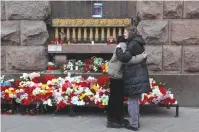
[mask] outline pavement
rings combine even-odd
[[[124,128],[118,129],[110,128],[106,128],[106,115],[102,112],[82,112],[84,113],[79,112],[73,117],[68,116],[66,113],[59,113],[55,115],[49,114],[33,116],[26,115],[24,116],[18,114],[16,115],[1,115],[1,132],[81,132],[79,131],[86,132],[128,132],[132,131]],[[199,132],[199,107],[195,108],[188,108],[190,107],[182,108],[180,107],[179,117],[175,117],[175,108],[168,109],[164,108],[145,108],[141,112],[140,123],[141,125],[140,132]]]

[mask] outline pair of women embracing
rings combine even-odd
[[[110,93],[108,109],[107,122],[107,127],[112,128],[120,128],[124,127],[131,130],[135,131],[139,130],[140,125],[139,120],[139,98],[142,93],[146,93],[151,91],[149,80],[148,69],[147,70],[146,59],[147,55],[146,55],[144,47],[145,43],[141,35],[137,34],[136,26],[131,25],[126,27],[123,36],[118,37],[118,44],[109,63],[108,68],[108,72],[111,78],[110,81]],[[123,118],[123,102],[124,96],[128,96],[128,112],[130,117],[129,121]]]

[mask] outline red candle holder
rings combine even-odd
[[[56,38],[56,44],[59,44],[59,40],[60,39]]]
[[[55,42],[53,41],[51,41],[52,46]]]
[[[74,44],[77,44],[78,43],[77,40],[74,40]]]

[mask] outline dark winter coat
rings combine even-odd
[[[149,76],[147,67],[146,63],[146,59],[144,59],[141,63],[135,64],[125,64],[124,69],[123,77],[124,81],[124,85],[125,93],[127,96],[131,96],[149,92],[151,91],[149,80]],[[126,63],[127,62],[131,59],[132,56],[135,56],[144,52],[145,50],[144,46],[145,44],[144,40],[143,39],[140,35],[132,35],[127,41],[127,48],[125,52],[124,51],[123,53],[121,48],[117,48],[116,51],[116,55],[119,61]]]

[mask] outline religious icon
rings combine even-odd
[[[61,32],[59,33],[61,41],[64,42],[65,38],[66,38],[66,34],[63,32]]]
[[[107,44],[113,44],[114,42],[114,37],[113,36],[109,36],[107,42]]]
[[[103,17],[103,4],[101,3],[94,3],[93,8],[93,13],[92,17]]]

